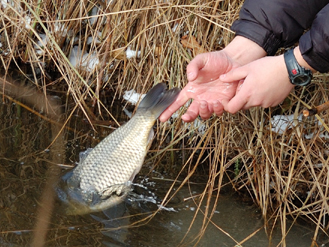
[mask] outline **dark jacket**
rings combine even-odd
[[[241,8],[239,19],[234,22],[231,28],[238,35],[243,36],[257,43],[266,51],[268,55],[274,55],[279,48],[292,46],[295,42],[299,41],[300,50],[306,62],[315,69],[323,73],[329,71],[329,1],[319,0],[246,0]]]

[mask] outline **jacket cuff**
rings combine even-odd
[[[282,46],[282,42],[271,32],[265,28],[258,24],[253,22],[248,22],[244,21],[236,20],[231,27],[231,30],[235,31],[236,35],[245,37],[256,43],[264,49],[269,56],[275,55],[278,49]],[[256,24],[259,27],[255,28]]]

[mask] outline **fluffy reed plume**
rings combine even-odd
[[[129,89],[145,92],[155,83],[164,81],[173,86],[183,87],[186,82],[185,71],[186,64],[199,52],[222,49],[234,37],[229,27],[237,17],[242,1],[217,1],[203,0],[191,2],[187,1],[68,1],[2,0],[0,4],[0,56],[2,65],[10,74],[10,66],[16,66],[27,79],[41,90],[54,89],[67,90],[67,95],[73,98],[75,102],[90,120],[100,117],[100,113],[105,110],[99,98],[102,91],[113,91],[114,99],[120,99],[124,90]],[[225,176],[237,191],[247,192],[261,210],[270,234],[272,223],[280,223],[282,230],[282,246],[285,246],[285,236],[288,231],[286,221],[288,215],[294,220],[302,216],[313,222],[317,226],[314,235],[314,245],[319,233],[328,231],[328,204],[329,172],[326,115],[308,120],[297,118],[305,105],[317,105],[328,99],[327,75],[319,75],[314,79],[314,83],[305,90],[295,91],[280,107],[263,110],[257,108],[231,116],[227,114],[220,118],[215,118],[205,122],[205,133],[201,132],[198,127],[188,128],[177,119],[166,129],[174,131],[169,144],[163,144],[165,128],[157,132],[159,141],[157,148],[168,151],[178,148],[183,150],[183,169],[177,174],[183,174],[184,183],[188,183],[202,168],[208,171],[208,181],[203,194],[194,202],[200,206],[202,201],[220,200],[220,192]],[[271,117],[282,114],[294,115],[294,119],[282,131],[277,131]],[[208,224],[215,224],[210,220],[215,208],[199,208],[196,213],[204,214],[204,221],[199,236],[196,236],[195,243],[201,237]],[[172,195],[168,192],[167,200]]]

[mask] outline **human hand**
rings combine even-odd
[[[238,63],[233,61],[222,49],[221,51],[199,54],[191,61],[187,67],[187,78],[189,82],[182,90],[174,103],[165,110],[160,117],[160,121],[164,122],[176,111],[190,99],[194,99],[193,100],[186,113],[181,118],[186,122],[192,122],[199,114],[203,119],[207,119],[214,113],[217,115],[222,115],[224,107],[220,102],[224,99],[229,100],[234,96],[238,82],[224,82],[219,79],[220,75],[227,73],[233,68],[239,67]]]
[[[242,109],[245,110],[256,106],[260,106],[266,108],[275,106],[279,104],[287,97],[294,86],[290,83],[284,60],[283,55],[278,56],[262,58],[230,71],[219,78],[223,81],[227,83],[231,82],[242,81],[237,88],[235,96],[229,100],[225,99],[222,101],[225,111],[229,112],[233,114]]]

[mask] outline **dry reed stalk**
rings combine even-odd
[[[112,91],[115,99],[120,99],[125,89],[133,89],[143,93],[152,87],[154,83],[165,81],[171,87],[182,87],[186,84],[185,67],[197,52],[190,46],[181,44],[181,39],[185,34],[194,38],[200,51],[211,51],[220,49],[229,43],[233,36],[228,28],[238,16],[239,9],[243,1],[198,1],[191,3],[187,1],[177,1],[161,4],[156,1],[112,1],[108,2],[90,1],[21,1],[13,0],[6,7],[0,6],[0,61],[8,74],[10,65],[16,65],[25,77],[39,89],[46,93],[49,87],[64,87],[68,97],[72,97],[81,110],[92,122],[98,118],[102,118],[101,112],[107,111],[113,121],[117,121],[98,99],[101,91]],[[273,231],[271,221],[280,223],[282,227],[282,246],[286,246],[284,237],[288,231],[286,217],[290,216],[295,219],[302,216],[314,222],[316,229],[314,236],[315,241],[320,231],[328,230],[328,222],[325,220],[328,214],[328,180],[329,176],[328,151],[328,142],[324,132],[329,130],[327,126],[327,114],[317,121],[313,118],[309,120],[297,121],[281,133],[273,132],[271,117],[280,114],[299,116],[300,103],[316,105],[323,103],[322,99],[328,100],[328,85],[328,75],[315,77],[313,84],[304,91],[297,91],[289,97],[286,103],[276,108],[266,110],[257,108],[246,112],[240,112],[234,116],[226,115],[219,119],[212,119],[205,122],[208,127],[204,134],[196,128],[189,129],[177,119],[170,125],[163,125],[167,130],[158,131],[159,142],[155,148],[160,150],[158,158],[166,151],[173,149],[182,149],[188,156],[184,158],[185,164],[180,172],[168,166],[184,177],[182,184],[188,184],[200,170],[207,170],[209,179],[203,194],[196,200],[197,212],[205,216],[199,235],[193,240],[196,245],[209,224],[215,224],[210,220],[215,208],[203,211],[199,206],[202,201],[210,202],[214,192],[215,200],[219,200],[220,189],[223,185],[223,176],[227,175],[234,189],[246,191],[262,210],[268,232]],[[174,131],[169,145],[163,142],[167,136],[170,131]],[[163,204],[172,197],[169,192]],[[99,111],[91,105],[93,100]],[[72,59],[74,52],[80,55]],[[200,168],[208,164],[208,169]],[[126,56],[130,51],[133,57]],[[315,133],[310,137],[306,135]]]
[[[324,111],[329,109],[329,101],[326,102],[320,105],[310,109],[303,110],[303,115],[306,117],[312,116],[316,114],[318,114]]]

